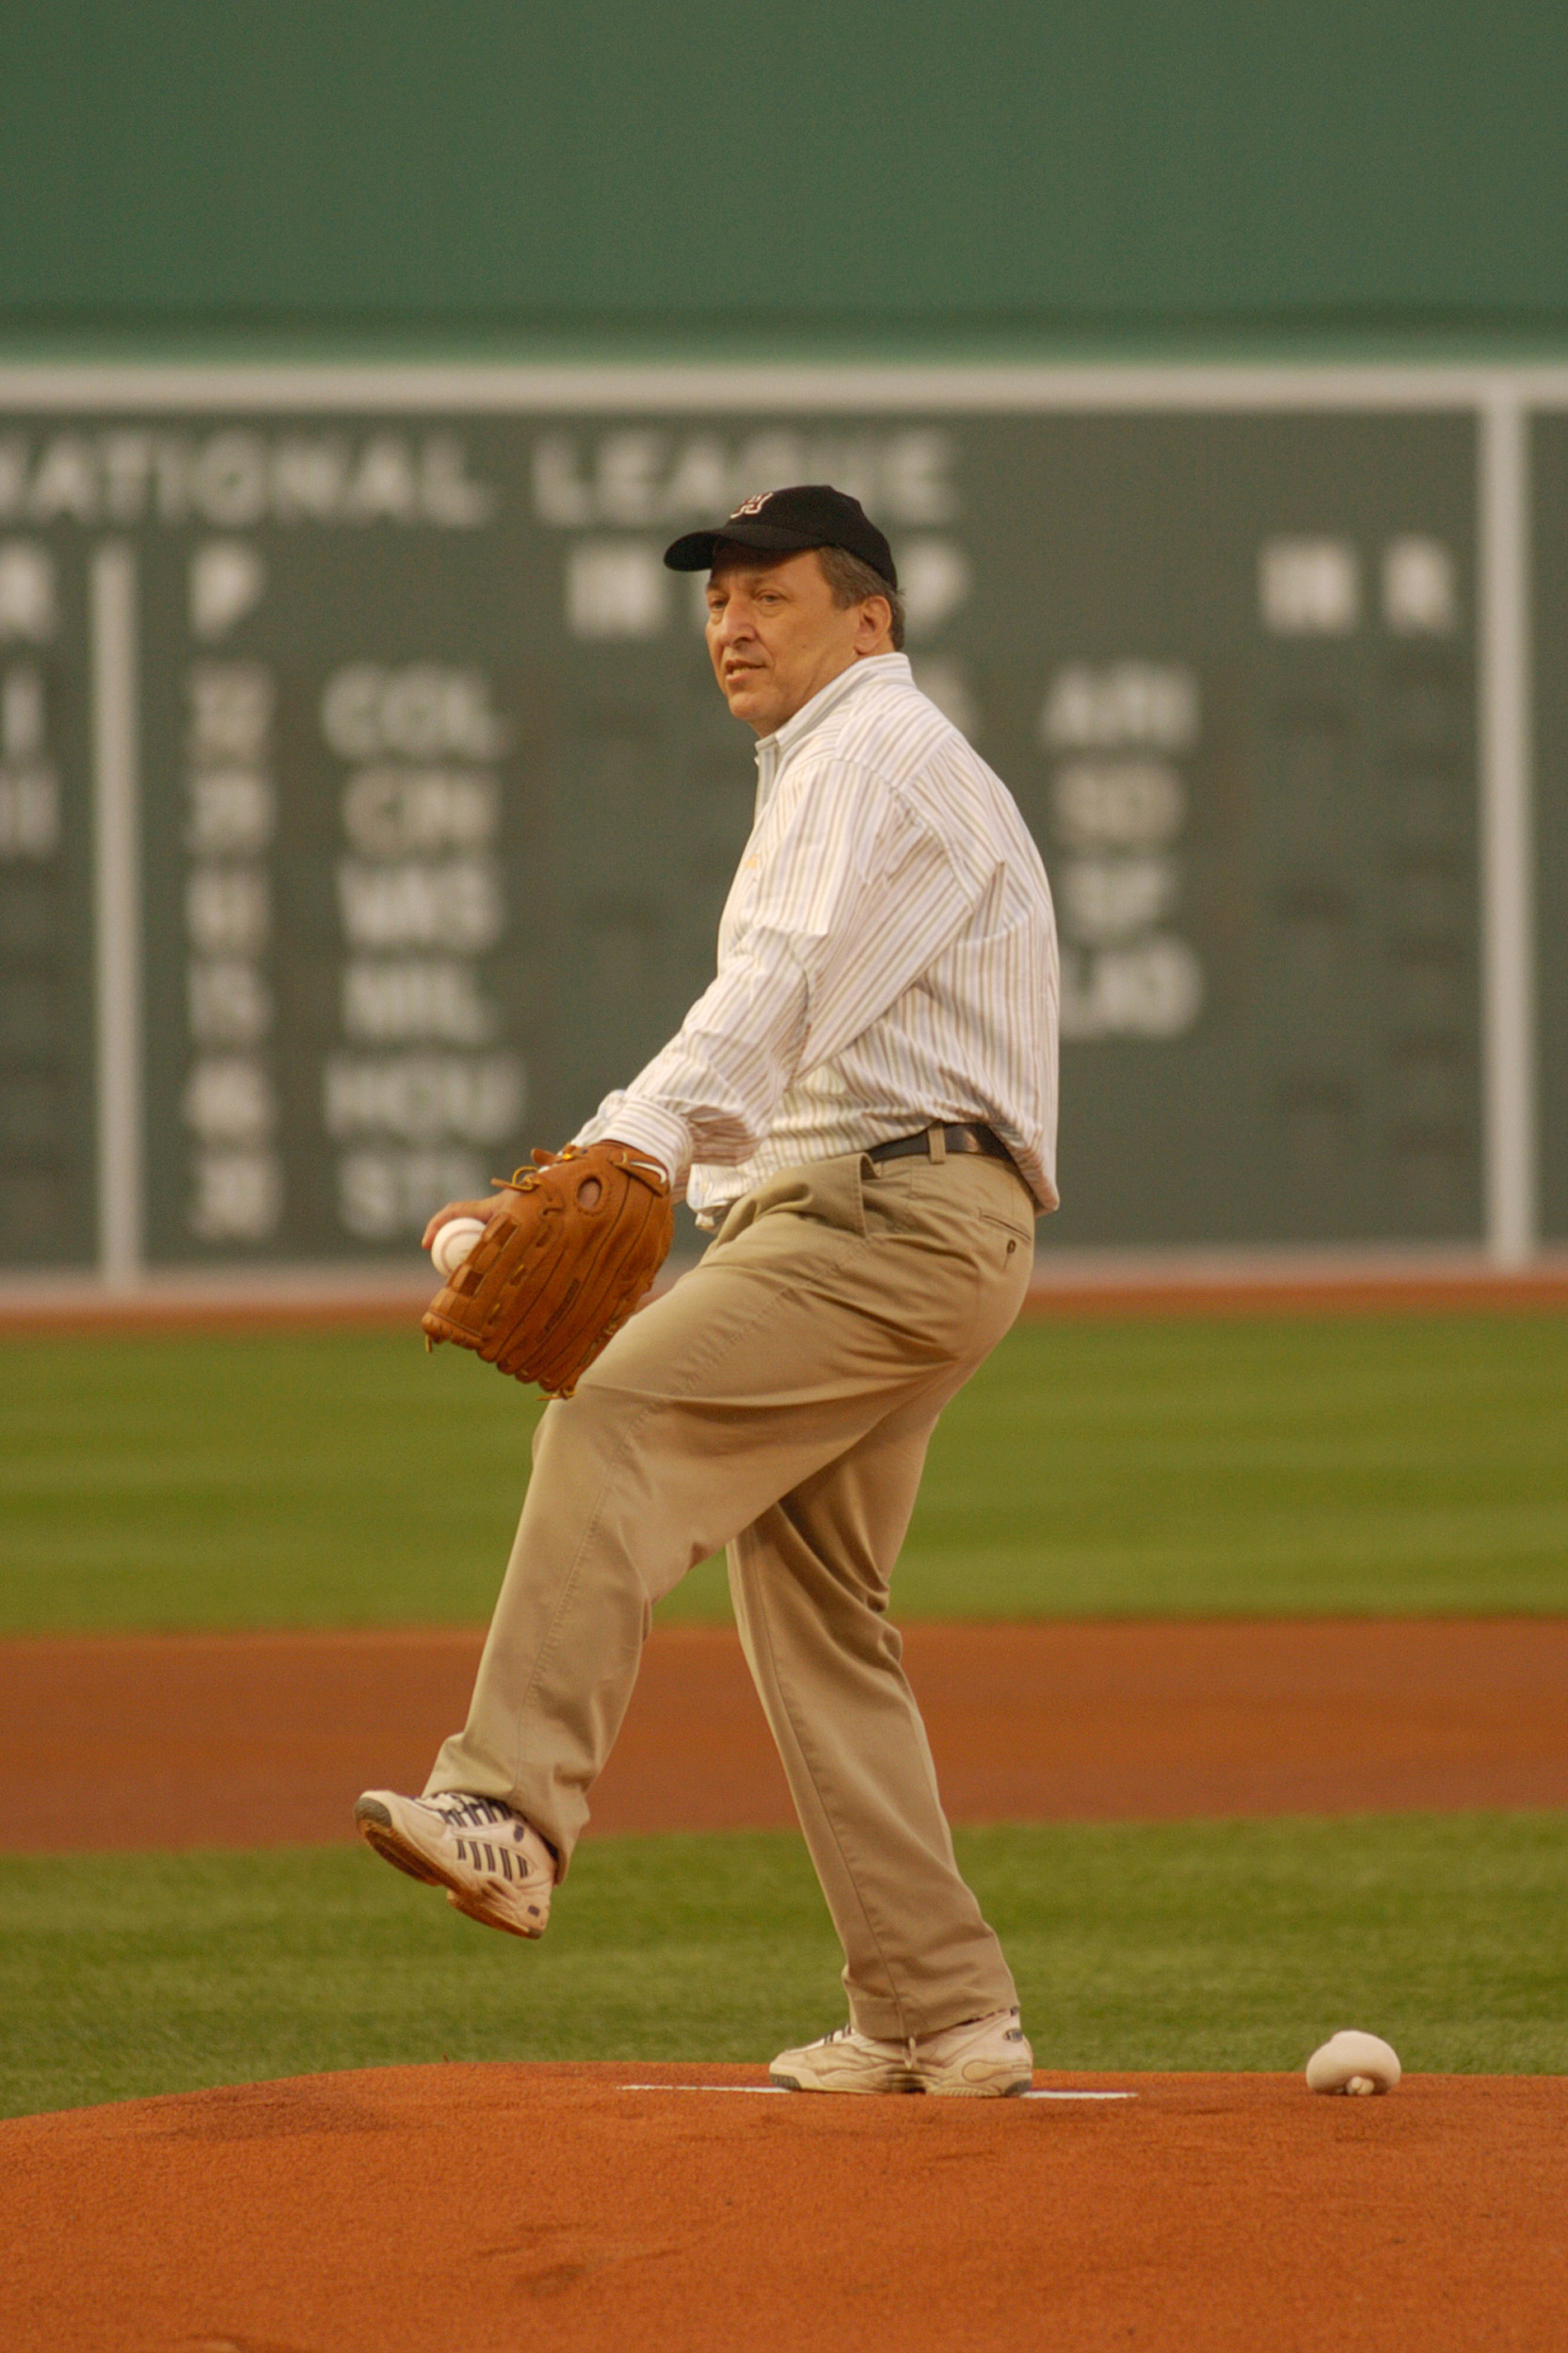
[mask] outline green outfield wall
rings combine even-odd
[[[1046,1246],[1451,1245],[1516,1264],[1568,1232],[1568,15],[1535,7],[1018,5],[544,12],[493,3],[201,0],[26,8],[0,1],[0,1267],[93,1266],[122,1286],[152,1268],[408,1258],[428,1207],[571,1128],[664,1038],[709,974],[718,906],[748,826],[750,760],[711,687],[690,602],[658,560],[664,538],[779,479],[832,477],[889,528],[908,580],[916,670],[1016,792],[1055,884],[1064,941],[1064,1208]]]
[[[19,338],[143,333],[650,338],[1049,339],[1560,338],[1568,327],[1568,15],[1531,0],[1211,0],[1181,9],[1152,0],[905,0],[743,11],[712,0],[545,10],[504,0],[56,0],[47,8],[9,0],[0,13],[0,334]]]

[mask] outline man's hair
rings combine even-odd
[[[866,563],[845,549],[826,544],[816,549],[820,566],[838,609],[844,609],[876,596],[885,599],[890,607],[890,634],[894,650],[903,650],[905,638],[905,616],[904,596]]]

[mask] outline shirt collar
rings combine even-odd
[[[870,678],[912,683],[912,672],[908,657],[900,651],[855,660],[770,736],[760,740],[756,747],[759,763],[765,774],[778,765],[831,710]]]

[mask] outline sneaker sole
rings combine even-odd
[[[422,1883],[444,1888],[453,1907],[478,1923],[534,1942],[543,1935],[543,1928],[526,1928],[509,1918],[504,1911],[488,1903],[483,1895],[441,1870],[401,1833],[387,1808],[377,1801],[367,1801],[355,1806],[355,1822],[362,1838],[380,1858]]]
[[[915,2095],[976,2098],[991,2097],[1018,2098],[1032,2088],[1032,2073],[1004,2077],[994,2073],[966,2080],[930,2083],[913,2074],[899,2082],[869,2083],[864,2081],[803,2079],[773,2069],[768,2079],[773,2087],[792,2091],[861,2096]]]
[[[913,2079],[900,2084],[826,2083],[811,2082],[771,2071],[769,2081],[773,2087],[791,2091],[861,2096],[886,2096],[915,2095],[968,2098],[1018,2098],[1032,2089],[1032,2077],[1002,2082],[966,2083],[931,2086]]]
[[[986,2097],[1014,2098],[1022,2096],[1033,2087],[1031,2076],[1003,2082],[995,2081],[928,2086],[920,2087],[931,2096],[980,2098]]]
[[[902,2096],[920,2092],[924,2089],[911,2078],[898,2083],[875,2084],[844,2081],[829,2082],[805,2080],[770,2070],[769,2083],[775,2088],[799,2093],[859,2096]]]

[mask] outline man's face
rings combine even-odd
[[[886,626],[887,609],[879,598],[844,608],[837,607],[814,550],[776,558],[722,542],[716,550],[708,585],[707,641],[715,674],[732,714],[747,723],[760,737],[772,734],[856,659],[893,649]]]

